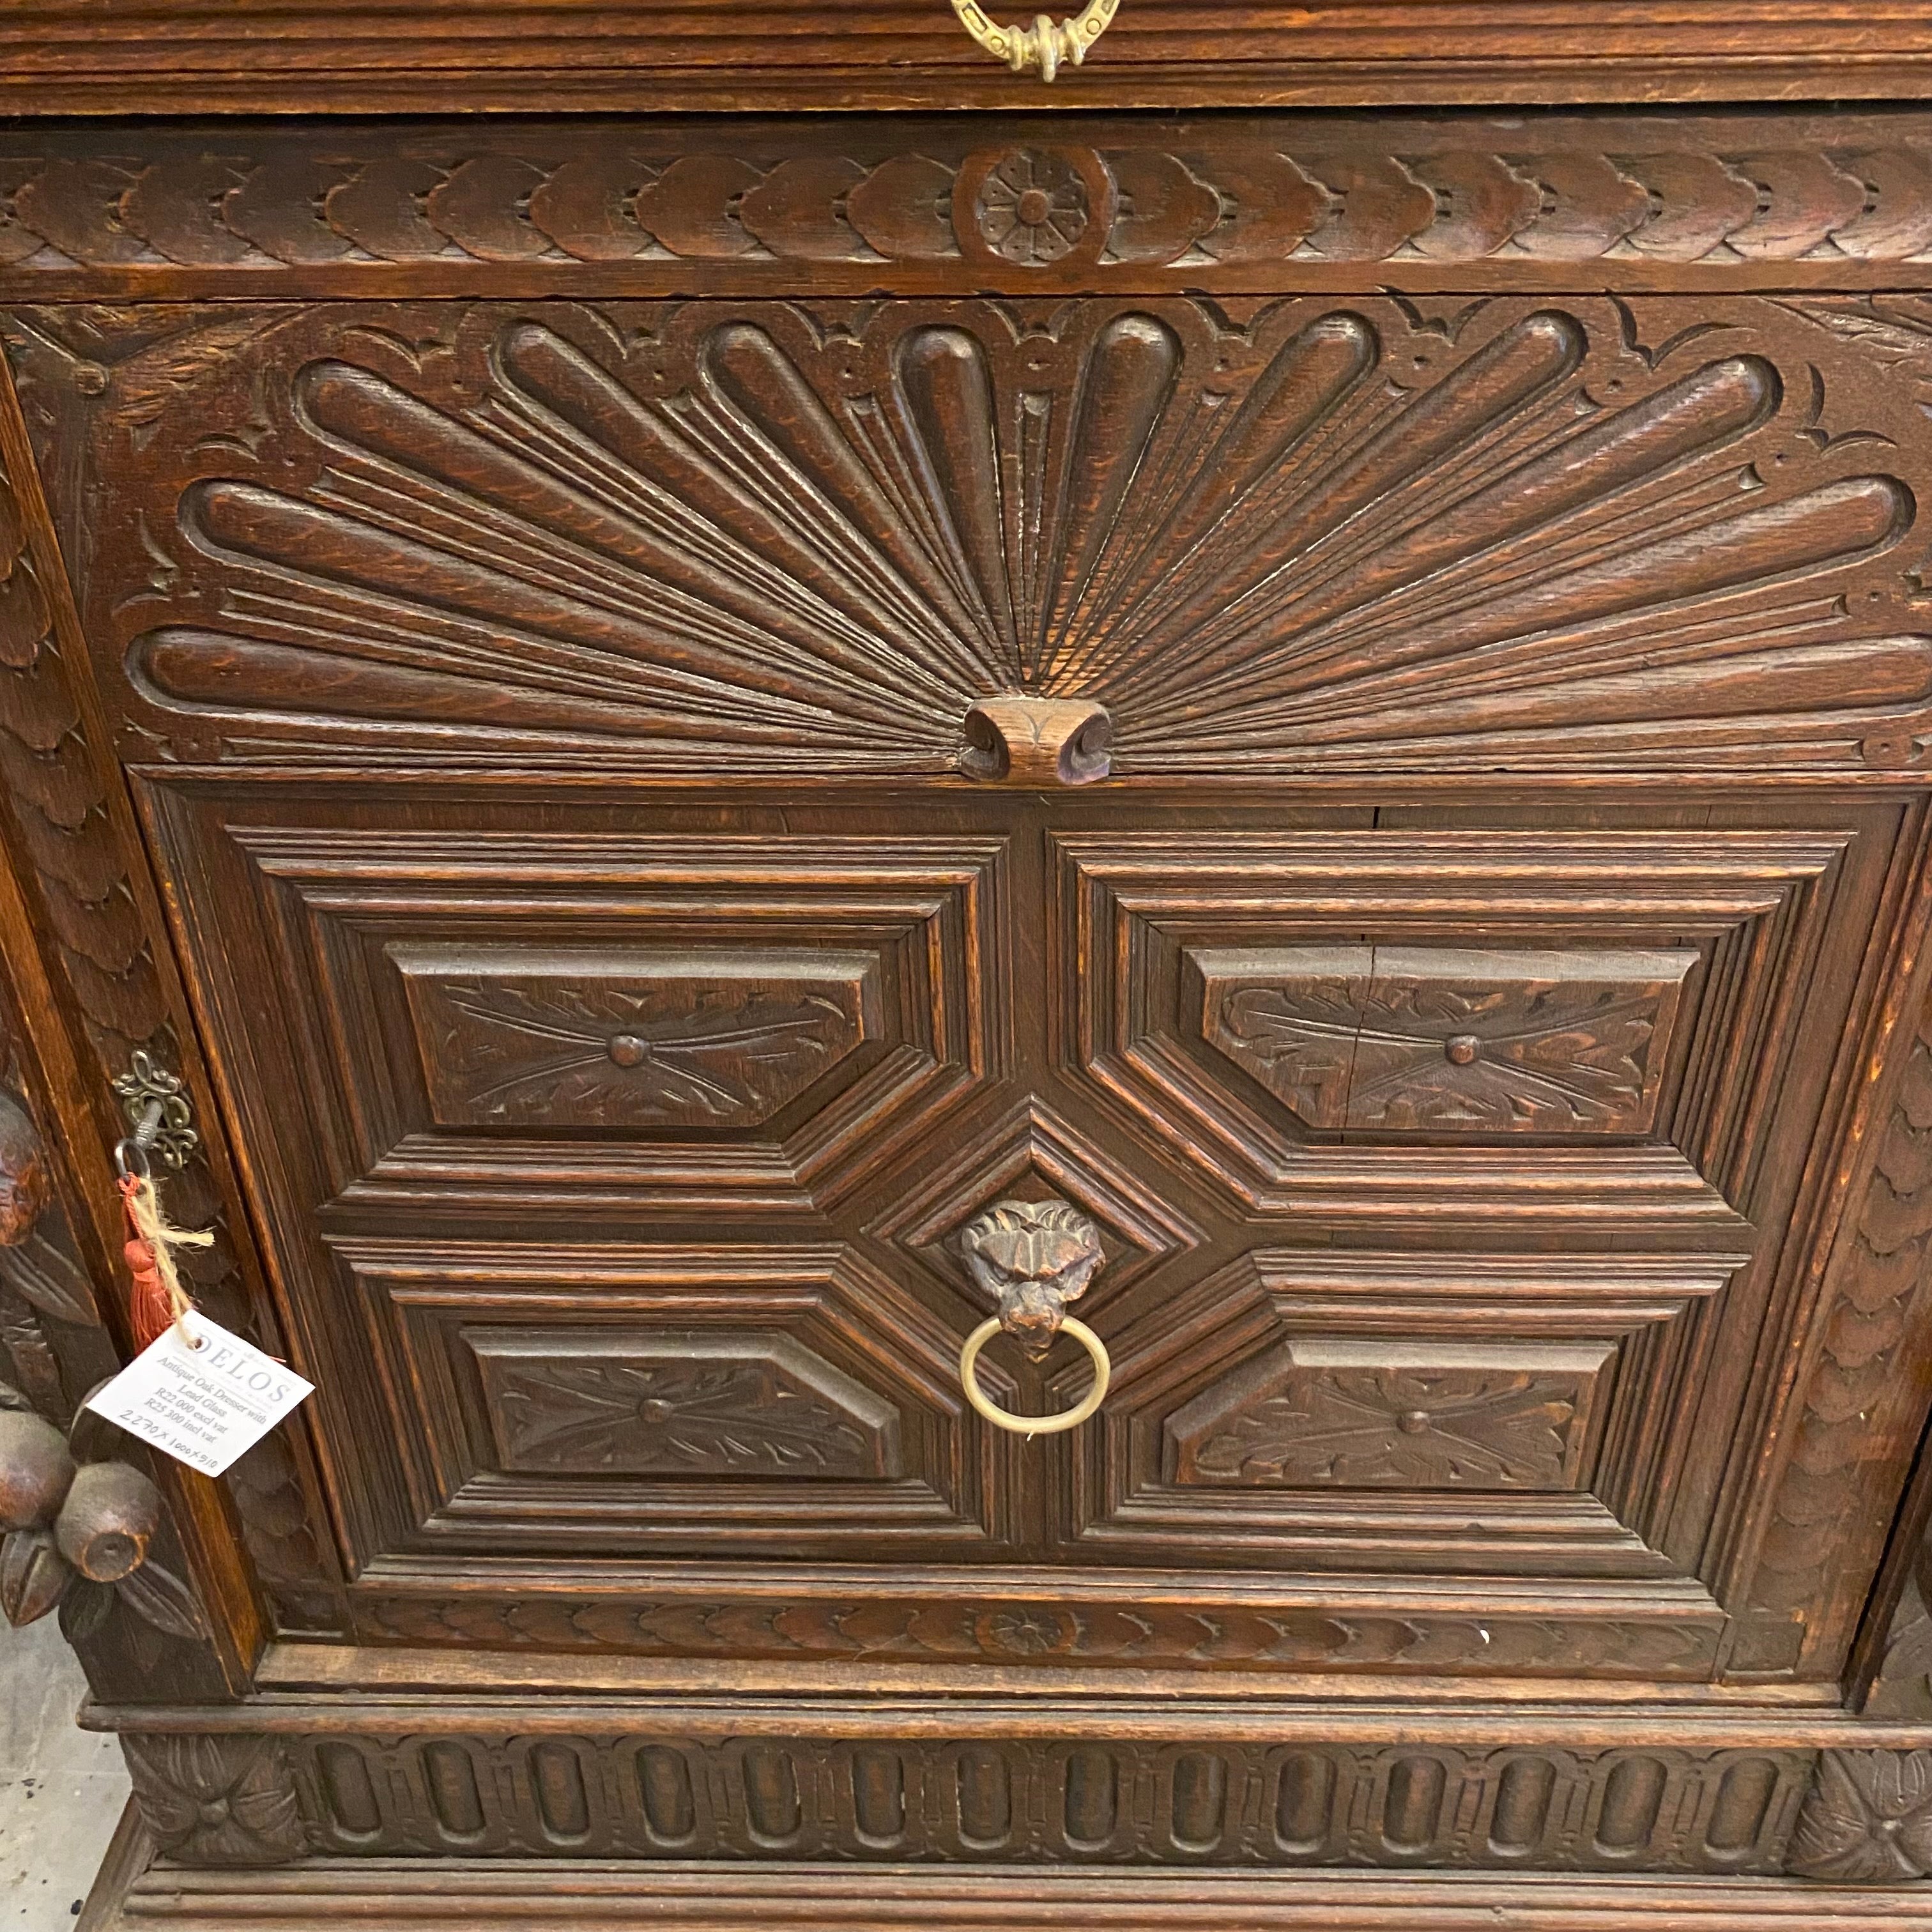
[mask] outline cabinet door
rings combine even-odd
[[[1910,623],[1921,449],[1855,339],[1787,304],[1494,301],[1447,315],[1388,300],[1205,301],[352,304],[224,315],[220,357],[185,353],[93,412],[88,461],[124,478],[141,514],[88,560],[88,619],[275,1264],[362,1634],[660,1650],[1711,1678],[1729,1670],[1835,1671],[1876,1540],[1857,1529],[1822,1598],[1767,1596],[1756,1580],[1839,1215],[1860,1064],[1904,985],[1918,803],[1882,775],[1918,756],[1932,656]],[[1006,1283],[1074,1277],[1117,1376],[1100,1418],[1067,1438],[993,1431],[965,1403],[957,1354]],[[1089,1372],[1065,1341],[1038,1363],[1002,1342],[981,1358],[986,1394],[1022,1414],[1066,1406]],[[1860,1439],[1890,1506],[1914,1418],[1897,1407]]]
[[[912,1643],[1076,1650],[1092,1639],[1160,1655],[1191,1626],[1148,1604],[1181,1579],[1231,1632],[1214,1664],[1280,1664],[1375,1647],[1378,1660],[1706,1676],[1728,1629],[1709,1552],[1748,1484],[1773,1306],[1810,1148],[1835,1094],[1832,1058],[1808,1049],[1852,1024],[1898,814],[1840,801],[1721,831],[1644,822],[1546,829],[1374,827],[1359,807],[1202,803],[1174,790],[1082,797],[626,789],[571,802],[335,790],[182,779],[149,791],[212,1032],[256,1171],[363,1602],[413,1633],[449,1574],[525,1626],[596,1584],[634,1635],[648,1564],[651,1641],[693,1583],[783,1589],[788,1565],[847,1564],[839,1619],[931,1589]],[[1077,1312],[1113,1353],[1114,1385],[1096,1421],[1060,1440],[989,1429],[963,1400],[957,1357],[1022,1248],[1039,1278],[1078,1265]],[[1090,1370],[1066,1338],[1039,1362],[1003,1343],[982,1359],[988,1394],[1042,1415],[1078,1399]],[[976,1590],[1066,1591],[1106,1607],[989,1623]],[[1048,1210],[1078,1242],[998,1246]]]

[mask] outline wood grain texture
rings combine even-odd
[[[1652,1932],[1660,1921],[1696,1932],[1744,1932],[1816,1925],[1822,1913],[1838,1932],[1891,1932],[1922,1924],[1924,1900],[1917,1890],[1778,1880],[1431,1873],[1228,1874],[1202,1869],[1179,1882],[1170,1872],[1028,1870],[973,1874],[913,1866],[869,1867],[858,1874],[821,1867],[719,1870],[715,1864],[586,1863],[548,1886],[529,1868],[444,1859],[436,1863],[319,1861],[283,1874],[159,1870],[136,1880],[98,1932],[164,1924],[184,1932],[213,1932],[242,1915],[265,1932],[299,1932],[346,1913],[407,1911],[410,1923],[437,1932],[480,1924],[532,1928],[565,1912],[581,1925],[633,1924],[644,1912],[670,1932],[734,1932],[747,1925],[782,1925],[820,1932],[976,1932],[991,1918],[1014,1932],[1036,1932],[1074,1917],[1107,1929],[1155,1925],[1180,1932],[1216,1932],[1232,1922],[1271,1932],[1489,1932],[1504,1912],[1524,1932]]]
[[[10,113],[124,115],[134,85],[148,113],[448,112],[453,104],[500,112],[878,107],[1064,107],[1713,100],[1922,98],[1932,48],[1922,16],[1910,5],[1848,6],[1844,0],[1762,0],[1742,14],[1713,0],[1676,0],[1667,8],[1592,9],[1574,0],[1482,5],[1444,0],[1392,9],[1363,0],[1327,0],[1286,15],[1256,8],[1201,10],[1172,0],[1126,5],[1089,62],[1051,87],[1011,74],[976,50],[946,7],[866,0],[834,16],[802,0],[778,0],[754,20],[664,0],[460,8],[441,0],[403,20],[370,4],[289,5],[256,31],[200,0],[160,0],[145,10],[139,35],[104,47],[79,0],[41,0],[20,8],[0,80]]]
[[[974,704],[1006,693],[1105,705],[1115,776],[1667,769],[1916,770],[1932,756],[1932,633],[1924,629],[1916,504],[1931,487],[1915,397],[1861,312],[1771,304],[1463,303],[1430,310],[1388,300],[1275,304],[1238,316],[1207,302],[1099,301],[1022,311],[980,302],[863,310],[585,307],[203,310],[97,320],[127,358],[93,398],[73,390],[80,365],[58,345],[28,358],[89,427],[90,467],[122,478],[141,514],[88,545],[88,614],[106,688],[152,758],[273,764],[348,758],[412,769],[470,762],[564,771],[937,775],[976,770],[966,723]]]

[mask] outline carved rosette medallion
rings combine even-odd
[[[968,156],[954,182],[953,225],[967,256],[1009,269],[1069,272],[1096,262],[1112,226],[1119,195],[1114,177],[1096,152],[1082,147],[1023,147]]]
[[[1792,1874],[1815,1879],[1874,1885],[1924,1879],[1932,1874],[1932,1750],[1826,1750],[1820,1756],[1814,1782],[1798,1820],[1788,1863]]]
[[[1006,157],[988,172],[980,190],[976,211],[979,232],[994,250],[1014,263],[1047,266],[1070,253],[1090,224],[1090,206],[1084,185],[1066,160],[1056,155],[1021,149]]]

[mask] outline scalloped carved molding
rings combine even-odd
[[[0,292],[50,285],[84,271],[110,272],[118,285],[230,286],[279,278],[347,292],[363,283],[394,293],[399,269],[442,286],[465,264],[544,284],[617,272],[635,293],[675,263],[678,286],[742,284],[772,265],[807,265],[818,278],[857,268],[872,284],[982,286],[988,274],[1016,286],[1106,274],[1166,277],[1181,285],[1262,267],[1276,274],[1374,262],[1412,279],[1478,262],[1504,278],[1612,259],[1630,275],[1660,264],[1740,269],[1789,262],[1809,282],[1924,260],[1932,248],[1932,144],[1918,116],[1879,112],[1834,119],[1715,115],[1612,121],[1356,121],[1252,117],[1175,131],[1130,122],[755,123],[712,140],[664,122],[489,131],[434,124],[401,135],[343,127],[308,133],[17,134],[0,141]]]

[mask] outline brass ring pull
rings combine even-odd
[[[980,1388],[976,1378],[976,1360],[986,1342],[1003,1330],[1001,1318],[994,1316],[982,1322],[968,1338],[960,1354],[960,1372],[963,1389],[970,1405],[982,1418],[999,1428],[1027,1436],[1065,1432],[1077,1426],[1098,1411],[1108,1391],[1111,1378],[1111,1359],[1100,1338],[1084,1323],[1068,1316],[1059,1324],[1060,1331],[1071,1335],[1084,1347],[1094,1363],[1094,1378],[1088,1392],[1073,1409],[1047,1417],[1022,1417],[1003,1409],[989,1400]]]
[[[1028,26],[1001,26],[993,20],[976,0],[951,0],[956,14],[973,38],[988,52],[1006,62],[1016,74],[1036,70],[1046,82],[1052,82],[1061,64],[1082,65],[1085,55],[1114,18],[1121,0],[1089,0],[1078,15],[1056,22],[1049,14],[1040,14]]]

